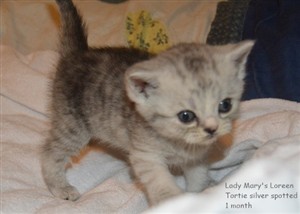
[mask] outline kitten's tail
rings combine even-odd
[[[62,28],[60,42],[61,43],[60,48],[60,53],[63,55],[67,55],[78,52],[82,52],[88,50],[87,38],[84,21],[83,22],[81,17],[73,3],[72,0],[56,0],[57,5],[58,4],[60,11],[62,23]]]

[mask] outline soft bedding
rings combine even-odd
[[[123,157],[102,147],[92,144],[82,151],[78,157],[74,157],[68,168],[67,176],[71,184],[77,187],[83,196],[76,202],[66,201],[53,197],[47,189],[43,181],[40,169],[40,149],[49,126],[47,114],[48,88],[54,73],[58,55],[55,50],[56,36],[57,25],[47,16],[56,16],[54,4],[50,2],[33,2],[3,1],[0,6],[5,18],[1,30],[0,62],[1,66],[1,207],[1,213],[160,213],[244,213],[248,212],[269,213],[300,213],[299,195],[300,167],[300,103],[277,99],[258,99],[242,102],[240,117],[235,123],[233,131],[217,146],[216,151],[227,148],[223,159],[213,153],[219,160],[213,163],[210,174],[216,184],[199,194],[193,193],[185,194],[153,208],[149,209],[145,196],[141,188],[132,179],[130,169]],[[93,32],[90,41],[99,44],[114,44],[119,39],[120,43],[127,44],[120,27],[127,11],[131,12],[144,7],[153,12],[155,8],[160,8],[155,14],[155,18],[160,18],[171,36],[173,42],[184,40],[205,41],[213,16],[217,1],[209,4],[205,0],[199,3],[178,1],[170,12],[166,12],[167,5],[155,3],[148,7],[144,1],[139,5],[129,2],[119,5],[105,4],[98,1],[77,2],[90,23]],[[199,28],[186,25],[190,17],[184,17],[185,12],[196,14],[197,9],[199,13],[197,17],[205,17],[205,20],[196,22]],[[31,19],[33,10],[36,14],[51,10],[51,15],[44,15],[44,20]],[[178,33],[179,26],[186,27],[185,36]],[[42,34],[34,35],[39,29],[30,30],[44,25]],[[185,185],[182,177],[178,176],[177,181],[181,187]],[[28,24],[26,29],[20,29],[22,21]],[[106,13],[109,17],[104,21],[96,21],[104,18]],[[105,7],[106,12],[100,13],[101,7]],[[89,11],[97,18],[89,17]],[[177,21],[178,27],[170,27]],[[13,11],[16,19],[11,19]],[[97,26],[107,26],[102,30]],[[15,13],[22,10],[23,14]]]
[[[58,57],[55,51],[43,51],[28,55],[23,55],[6,46],[1,46],[2,84],[1,105],[2,109],[1,120],[1,169],[2,213],[140,213],[148,208],[144,194],[131,178],[128,165],[116,155],[112,156],[102,148],[92,145],[84,150],[80,157],[74,158],[68,172],[68,178],[72,184],[76,186],[83,195],[77,202],[65,201],[55,198],[50,194],[42,180],[39,161],[39,153],[45,134],[49,127],[49,122],[45,113],[47,100],[47,85],[53,75],[54,65]],[[233,142],[232,149],[229,149],[226,158],[213,164],[211,171],[212,178],[216,180],[217,185],[199,194],[189,194],[149,211],[151,213],[175,212],[186,213],[196,213],[204,211],[232,211],[232,209],[226,209],[226,203],[251,203],[253,207],[247,211],[283,211],[299,211],[299,198],[280,199],[276,200],[268,199],[247,200],[226,198],[226,192],[230,191],[237,193],[253,192],[275,194],[285,193],[294,194],[299,192],[300,168],[299,170],[300,148],[300,103],[273,99],[262,99],[242,102],[241,117],[236,121],[234,130],[232,134]],[[266,189],[262,190],[248,189],[225,189],[225,183],[230,184],[238,183],[243,185],[247,182],[258,184],[262,183],[287,184],[294,186],[289,189]],[[179,184],[184,185],[182,178],[178,177]]]

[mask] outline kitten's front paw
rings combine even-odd
[[[149,195],[150,205],[153,206],[158,204],[162,202],[171,198],[176,197],[182,194],[183,193],[179,188],[177,189],[177,188],[170,191],[167,191],[163,190],[165,191],[156,192],[155,195]]]
[[[51,193],[55,196],[65,200],[69,200],[73,201],[77,200],[80,196],[80,194],[75,187],[68,185],[70,186],[61,187],[57,187],[50,189]]]

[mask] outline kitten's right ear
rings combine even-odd
[[[250,53],[253,47],[255,42],[251,40],[247,40],[234,44],[230,44],[226,46],[230,48],[229,54],[227,55],[229,58],[235,65],[237,69],[237,77],[242,80],[245,76],[245,65],[247,61],[248,56]]]
[[[143,103],[149,99],[149,98],[155,94],[156,90],[159,86],[156,72],[152,70],[148,70],[143,66],[139,64],[137,64],[127,70],[125,74],[125,84],[128,97],[134,102],[139,104]]]

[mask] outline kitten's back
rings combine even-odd
[[[60,10],[62,22],[60,49],[60,57],[55,78],[52,87],[52,95],[51,112],[53,121],[59,121],[63,120],[75,129],[75,127],[88,131],[88,133],[97,133],[96,127],[106,130],[114,130],[111,126],[116,125],[113,119],[118,117],[126,119],[122,114],[126,114],[127,105],[123,105],[127,98],[124,83],[124,75],[126,70],[134,64],[148,59],[152,57],[149,53],[135,49],[119,47],[109,48],[111,47],[97,48],[99,49],[89,47],[87,41],[87,35],[84,22],[71,0],[56,0]],[[108,136],[113,134],[109,132],[105,132]],[[98,113],[101,108],[101,114]]]

